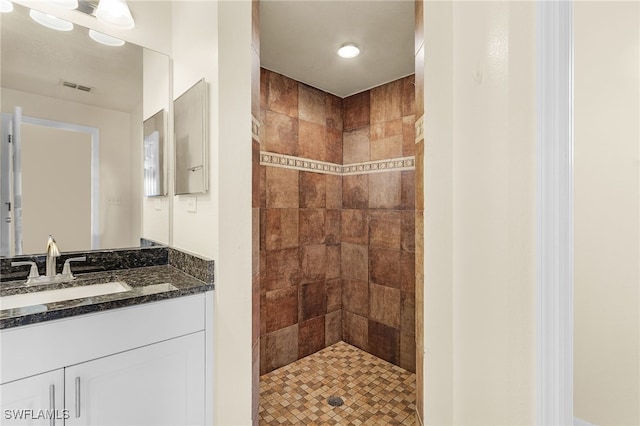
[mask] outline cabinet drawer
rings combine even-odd
[[[205,294],[194,295],[85,315],[4,330],[0,331],[0,384],[14,380],[109,355],[195,332],[205,329]]]

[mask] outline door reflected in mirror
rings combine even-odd
[[[148,119],[144,121],[144,138],[143,142],[144,162],[144,195],[148,197],[166,195],[165,182],[165,174],[166,176],[165,163],[165,110],[161,110]]]

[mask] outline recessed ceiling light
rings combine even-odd
[[[338,50],[338,55],[344,58],[353,58],[359,55],[360,54],[360,50],[355,43],[344,43]]]
[[[7,0],[0,0],[0,13],[2,13],[11,12],[13,9],[13,5],[11,1]]]
[[[124,41],[115,37],[90,29],[89,34],[90,38],[99,43],[109,46],[113,46],[115,47],[124,45],[125,43]]]
[[[33,20],[42,25],[49,28],[60,31],[70,31],[73,29],[73,25],[71,22],[63,20],[55,16],[48,14],[42,12],[37,10],[31,9],[29,13],[30,16]]]

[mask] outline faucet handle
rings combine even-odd
[[[75,278],[72,273],[71,270],[70,263],[73,262],[81,262],[86,261],[86,256],[80,256],[82,257],[69,258],[65,260],[62,272],[62,275],[65,276],[70,277],[71,279]]]
[[[21,261],[17,262],[11,262],[11,266],[24,266],[29,265],[31,266],[29,276],[28,274],[28,279],[34,278],[38,278],[39,276],[38,268],[37,267],[36,262],[30,261]]]

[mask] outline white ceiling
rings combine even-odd
[[[67,32],[55,31],[38,24],[29,17],[27,8],[14,3],[14,12],[0,14],[1,34],[1,82],[4,87],[106,108],[121,111],[130,112],[142,103],[142,48],[128,43],[121,47],[110,47],[99,44],[89,38],[87,29],[76,25],[73,31]],[[93,88],[92,92],[88,93],[62,86],[62,81],[68,81]]]
[[[356,0],[344,1],[304,0],[260,0],[260,46],[261,66],[341,97],[345,97],[414,73],[414,2],[406,0]],[[342,59],[335,53],[344,42],[354,42],[361,48],[361,55],[352,59]]]

